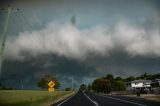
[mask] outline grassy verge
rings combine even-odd
[[[144,98],[144,99],[153,101],[160,102],[160,95],[150,94],[141,94],[141,96],[139,97],[136,96],[138,95],[124,95],[126,96],[139,98]]]
[[[160,102],[160,96],[148,96],[144,97],[146,100],[150,100]]]
[[[0,90],[0,106],[46,106],[62,98],[67,95],[71,94],[71,92],[63,91],[55,91],[52,97],[52,102],[51,99],[51,94],[47,91],[30,90]]]

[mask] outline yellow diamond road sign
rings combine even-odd
[[[48,91],[50,92],[54,92],[54,88],[50,88],[49,86]]]
[[[53,81],[50,81],[48,84],[49,87],[52,88],[56,85],[55,84]]]

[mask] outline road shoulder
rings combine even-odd
[[[138,98],[143,98],[143,99],[157,102],[160,102],[160,95],[148,94],[142,94],[140,95],[142,96],[138,97],[135,95],[124,95],[124,96]]]
[[[54,105],[53,106],[56,104],[58,104],[74,96],[74,94],[75,96],[77,92],[73,92],[71,93],[66,95],[57,100],[51,103],[53,104],[50,106]]]

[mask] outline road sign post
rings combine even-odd
[[[53,100],[52,99],[54,98],[52,98],[54,90],[55,82],[54,81],[50,81],[48,84],[48,91],[51,93],[50,98],[50,104],[51,104]]]

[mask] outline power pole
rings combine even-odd
[[[73,75],[72,77],[72,92],[73,90]]]
[[[0,50],[0,76],[2,72],[2,66],[3,58],[3,54],[5,46],[5,44],[7,36],[8,25],[10,16],[12,9],[10,5],[8,5],[7,11],[7,15],[5,20],[4,27],[1,40],[0,47],[1,45]]]

